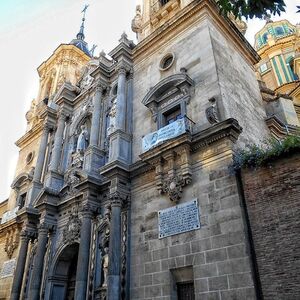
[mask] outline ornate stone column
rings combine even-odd
[[[108,276],[107,280],[108,284],[107,297],[108,300],[116,300],[120,299],[120,283],[121,261],[121,212],[122,200],[120,194],[116,192],[110,195],[111,203],[111,218],[110,229],[109,252],[109,257]]]
[[[131,134],[132,132],[132,125],[133,119],[132,121],[133,109],[133,69],[131,69],[129,74],[128,83],[128,92],[127,99],[128,97],[127,106],[127,132]]]
[[[45,223],[41,223],[38,230],[38,235],[37,248],[36,253],[34,257],[33,264],[32,274],[30,282],[29,293],[28,299],[33,300],[39,300],[40,298],[40,290],[41,286],[42,278],[44,263],[44,258],[45,256],[48,237],[48,233],[49,229],[47,225]]]
[[[80,237],[80,243],[78,257],[76,276],[75,295],[75,300],[79,300],[86,299],[87,285],[88,278],[89,260],[90,247],[91,237],[91,222],[93,214],[89,205],[85,204],[82,209],[81,213],[82,217],[82,221]]]
[[[48,141],[48,134],[49,136],[50,126],[47,124],[45,124],[42,135],[39,149],[38,156],[36,164],[35,169],[33,180],[35,182],[40,182],[43,170],[44,162],[46,154],[47,147]]]
[[[25,267],[26,260],[28,248],[28,245],[30,238],[27,232],[26,231],[22,231],[20,235],[20,248],[16,267],[12,286],[11,295],[11,300],[19,300],[20,294],[21,294],[21,290],[23,278]]]
[[[103,89],[103,88],[99,83],[98,86],[96,88],[96,92],[93,99],[93,110],[91,126],[91,132],[90,145],[93,146],[98,146],[99,137],[100,125],[101,104]]]
[[[126,71],[125,67],[121,66],[120,65],[118,72],[119,72],[118,77],[117,101],[116,106],[116,129],[120,129],[124,131],[125,131],[126,119]]]
[[[59,165],[61,156],[62,146],[64,129],[65,127],[66,115],[61,111],[59,114],[57,129],[55,134],[54,145],[52,153],[51,161],[50,166],[50,170],[53,171],[57,172],[58,170]]]

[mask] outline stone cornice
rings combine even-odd
[[[51,56],[45,61],[37,68],[39,75],[41,75],[41,71],[51,65],[55,59],[60,53],[61,52],[65,50],[73,51],[73,52],[78,54],[83,60],[89,61],[91,58],[81,50],[77,47],[75,45],[67,44],[60,44],[53,52]]]
[[[212,17],[219,30],[223,32],[227,37],[231,39],[244,55],[252,66],[259,61],[259,56],[246,39],[230,20],[220,15],[216,3],[212,0],[203,0],[201,1],[195,0],[176,14],[167,24],[163,25],[139,43],[133,51],[134,60],[140,60],[148,56],[165,43],[165,40],[169,40],[171,39],[202,19]]]
[[[15,142],[16,146],[20,148],[22,148],[29,144],[30,143],[35,139],[39,137],[42,133],[43,128],[43,124],[44,123],[40,122],[35,127],[28,131],[19,139]]]
[[[210,145],[223,139],[228,139],[235,144],[239,136],[242,131],[242,128],[239,124],[237,120],[231,118],[202,130],[194,131],[193,134],[187,133],[170,141],[168,141],[140,155],[141,161],[138,161],[131,166],[130,170],[130,174],[132,178],[147,172],[154,169],[153,161],[154,162],[167,153],[171,151],[175,151],[181,147],[185,145],[191,148],[192,151],[195,152]],[[152,162],[152,165],[149,165],[149,162]]]
[[[231,118],[216,124],[201,131],[194,133],[192,139],[192,150],[195,151],[198,149],[205,147],[224,138],[228,138],[235,143],[242,131],[242,127],[239,124],[237,120]]]
[[[265,121],[271,133],[274,137],[279,138],[281,139],[290,134],[297,135],[297,134],[299,131],[299,127],[290,125],[286,125],[278,118],[274,115],[272,116],[267,118]]]
[[[294,34],[287,36],[275,40],[275,44],[270,46],[271,45],[267,45],[257,50],[257,53],[263,58],[271,53],[272,53],[275,51],[284,49],[295,45],[297,38],[298,37]]]

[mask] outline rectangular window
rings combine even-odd
[[[177,288],[177,296],[178,300],[195,300],[194,285],[194,283],[192,282],[181,282],[176,284]]]
[[[163,114],[164,118],[163,126],[169,125],[170,124],[179,119],[183,117],[181,111],[181,110],[179,105],[168,111]]]
[[[265,72],[268,68],[266,63],[265,63],[261,65],[260,68],[261,73]]]
[[[19,206],[19,209],[23,208],[25,204],[26,197],[26,193],[22,194],[19,196],[19,197],[17,205]]]
[[[169,0],[160,0],[161,5],[163,6],[169,2]]]

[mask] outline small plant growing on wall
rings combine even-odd
[[[283,140],[271,139],[265,142],[265,146],[249,145],[244,149],[237,151],[234,157],[232,165],[231,164],[230,169],[234,172],[242,168],[256,168],[267,164],[280,158],[286,157],[295,153],[300,152],[300,134],[298,135],[292,135],[288,136]]]

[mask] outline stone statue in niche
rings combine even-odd
[[[107,286],[107,278],[109,262],[108,248],[106,246],[103,250],[102,264],[103,274],[103,282],[102,286],[105,287]]]
[[[112,102],[112,103],[109,114],[108,113],[109,119],[109,126],[107,130],[107,134],[108,136],[115,131],[116,111],[116,104],[117,98],[114,98]]]
[[[89,142],[89,134],[85,124],[81,126],[81,131],[78,137],[76,149],[76,152],[81,153],[82,153],[87,149]]]

